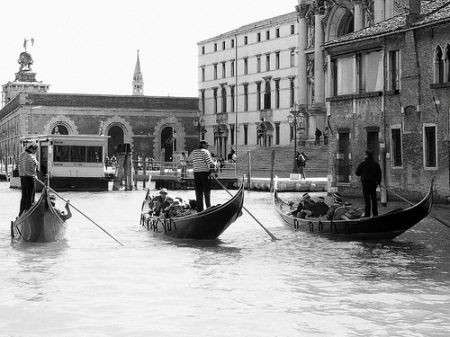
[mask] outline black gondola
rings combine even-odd
[[[405,209],[396,210],[371,218],[363,218],[351,220],[319,220],[312,218],[298,218],[288,214],[291,211],[290,206],[280,199],[275,190],[273,198],[275,209],[279,215],[289,226],[295,230],[319,234],[327,236],[353,240],[378,240],[382,239],[387,240],[393,239],[412,227],[423,219],[428,216],[432,207],[433,197],[432,193],[433,183],[432,183],[428,193],[421,201],[414,205]]]
[[[232,198],[224,204],[211,207],[201,212],[186,216],[180,217],[164,218],[158,218],[154,217],[147,219],[141,218],[141,223],[147,230],[162,234],[173,238],[182,239],[211,240],[215,239],[220,235],[242,214],[242,210],[244,198],[244,193],[243,184]]]
[[[29,242],[51,242],[59,240],[63,238],[65,230],[65,223],[58,213],[52,205],[49,199],[47,188],[44,188],[38,201],[39,202],[34,203],[31,208],[24,212],[21,216],[11,223],[11,234],[13,238]]]

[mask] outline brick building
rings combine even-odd
[[[132,85],[133,95],[126,96],[116,95],[60,94],[47,93],[48,86],[36,81],[35,74],[31,73],[30,62],[31,56],[25,52],[28,56],[21,61],[29,63],[22,64],[15,81],[9,82],[3,87],[3,96],[5,104],[0,111],[0,159],[2,164],[14,164],[20,150],[19,141],[21,137],[43,134],[57,133],[62,134],[93,134],[110,136],[108,144],[108,155],[114,154],[120,144],[131,144],[135,154],[150,156],[158,160],[172,161],[176,153],[190,150],[198,144],[199,130],[197,126],[198,98],[180,97],[161,97],[143,96],[143,80],[138,56]]]
[[[363,158],[366,147],[374,151],[382,167],[385,184],[412,196],[419,196],[428,189],[431,179],[435,179],[437,197],[443,200],[450,197],[449,148],[450,128],[450,4],[448,0],[423,1],[410,0],[399,9],[398,15],[380,20],[372,26],[337,38],[326,43],[325,48],[329,71],[329,94],[327,98],[329,113],[329,121],[334,134],[330,146],[330,165],[333,184],[343,191],[356,191],[359,187],[359,179],[353,175],[356,166]]]

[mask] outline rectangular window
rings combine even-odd
[[[256,85],[256,110],[258,110],[258,112],[261,108],[261,82],[257,82]]]
[[[335,63],[336,65],[336,79],[334,82],[336,85],[336,95],[342,95],[355,93],[355,87],[354,60],[354,56],[349,56],[351,57],[346,57],[338,58]]]
[[[234,48],[235,46],[235,41],[233,38],[231,41],[231,48]]]
[[[234,145],[235,133],[235,126],[234,124],[230,124],[230,141],[232,146]]]
[[[203,88],[201,91],[201,108],[202,113],[205,113],[205,91]]]
[[[218,66],[217,64],[214,64],[214,80],[217,80]]]
[[[276,34],[276,38],[279,38],[280,36],[280,28],[276,28],[276,32],[275,30]]]
[[[392,128],[391,131],[391,142],[392,150],[391,148],[392,156],[392,163],[394,167],[401,167],[402,165],[402,142],[401,129],[399,128]]]
[[[280,81],[281,80],[277,79],[275,81],[275,108],[278,109],[280,108]]]
[[[279,122],[275,122],[275,145],[280,145],[280,124]]]
[[[71,146],[71,162],[86,162],[86,147],[84,146]]]
[[[270,30],[266,31],[266,40],[270,40],[270,31],[268,31]]]
[[[276,69],[280,69],[280,52],[276,52],[275,57],[276,55],[275,65]]]
[[[257,42],[261,42],[261,34],[259,31],[257,34]]]
[[[246,36],[244,36],[244,45],[247,45],[248,43],[248,37]]]
[[[390,51],[389,54],[389,89],[393,91],[396,91],[400,89],[400,54],[399,50],[394,50],[396,51]]]
[[[437,146],[436,129],[436,125],[425,124],[423,128],[424,158],[424,166],[427,168],[437,168]]]
[[[53,150],[54,152],[54,159],[53,157],[54,162],[70,162],[70,146],[55,145]]]
[[[218,51],[217,50],[217,43],[214,43],[214,52]]]
[[[248,84],[244,84],[244,111],[248,111]]]
[[[261,55],[258,55],[256,56],[257,60],[257,73],[260,73],[261,71]]]
[[[383,72],[382,51],[376,51],[361,55],[359,72],[360,74],[360,92],[371,92],[378,91],[382,90],[383,86]]]
[[[201,77],[202,75],[202,82],[206,81],[205,80],[205,67],[202,67],[201,69],[202,73]]]
[[[224,62],[222,62],[222,78],[226,78],[226,63]]]
[[[231,61],[230,70],[230,76],[233,77],[235,76],[235,61],[233,60]]]
[[[204,56],[205,52],[205,46],[202,46],[201,48],[201,52]]]
[[[244,124],[243,127],[244,125],[244,145],[248,145],[248,124]]]
[[[218,89],[216,88],[214,88],[213,91],[213,96],[214,102],[213,101],[214,108],[213,106],[214,110],[214,113],[217,114],[218,110],[217,93]]]
[[[225,50],[226,48],[226,43],[224,40],[222,43],[222,50]]]
[[[295,26],[293,23],[290,27],[290,31],[291,35],[294,35],[295,33]]]
[[[295,87],[294,78],[290,78],[290,107],[294,107],[295,95]]]
[[[245,58],[243,59],[244,63],[244,75],[247,75],[248,73],[248,58]]]
[[[295,48],[291,48],[293,49],[290,49],[290,67],[295,67]]]
[[[270,54],[266,54],[266,71],[270,71]]]
[[[231,99],[230,106],[230,110],[231,112],[235,112],[235,91],[234,93],[235,86],[230,86],[230,101]]]
[[[87,157],[87,162],[94,163],[102,163],[103,149],[101,146],[88,146],[87,148],[86,146]]]
[[[221,91],[222,111],[221,109],[222,113],[226,113],[227,111],[227,98],[226,87],[224,86],[222,86]]]

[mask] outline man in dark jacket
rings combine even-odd
[[[365,217],[370,217],[370,210],[372,209],[373,216],[378,216],[377,201],[376,188],[381,182],[381,169],[379,164],[374,160],[372,151],[366,151],[366,157],[364,161],[357,166],[356,175],[361,177],[362,186],[364,199],[365,203]]]

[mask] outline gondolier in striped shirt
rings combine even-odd
[[[190,160],[193,164],[194,178],[194,184],[196,196],[196,207],[198,212],[200,212],[204,209],[203,206],[203,196],[205,200],[206,209],[207,208],[211,207],[210,194],[210,185],[209,176],[211,172],[215,170],[215,164],[208,149],[208,143],[203,140],[200,143],[199,148],[192,151],[190,155]]]
[[[35,196],[34,178],[38,169],[38,162],[36,159],[35,154],[38,148],[37,144],[34,143],[27,146],[23,152],[19,156],[19,163],[18,167],[21,184],[22,195],[21,198],[19,216],[24,212],[29,209],[34,202]]]

